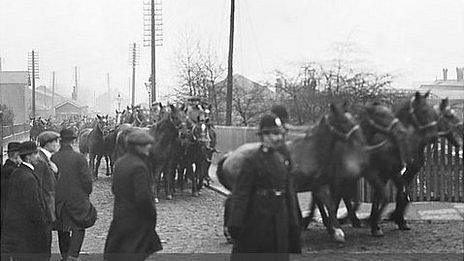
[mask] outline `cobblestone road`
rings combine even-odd
[[[308,253],[335,254],[343,255],[347,253],[366,253],[375,257],[375,253],[392,253],[396,254],[409,253],[463,253],[462,231],[464,230],[464,224],[460,221],[445,220],[441,221],[409,221],[414,230],[408,231],[399,231],[393,223],[383,223],[382,226],[386,235],[382,238],[371,238],[368,228],[354,229],[349,226],[344,226],[344,230],[347,236],[345,245],[332,242],[320,223],[313,223],[308,231],[303,232],[303,252]],[[232,247],[226,243],[222,233],[223,201],[225,196],[207,189],[202,191],[200,197],[192,197],[188,191],[184,191],[184,196],[177,194],[173,200],[163,200],[157,205],[158,215],[158,221],[157,230],[163,242],[164,250],[160,253],[230,253]],[[98,219],[95,226],[87,230],[82,252],[82,260],[101,260],[101,256],[93,258],[86,254],[103,252],[105,240],[112,217],[113,197],[110,189],[111,185],[111,178],[105,177],[101,171],[99,180],[95,182],[91,200],[98,211]],[[57,235],[54,231],[53,238],[53,252],[58,253]],[[227,259],[225,255],[213,259]],[[161,256],[153,256],[150,260],[157,259]],[[200,256],[198,260],[203,260]]]

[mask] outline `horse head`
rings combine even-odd
[[[386,145],[390,140],[399,150],[403,162],[406,162],[410,158],[411,149],[408,138],[410,133],[388,107],[384,106],[376,102],[367,105],[364,110],[361,111],[360,116],[360,125],[367,140],[376,144],[368,145],[368,150],[372,151],[380,148]]]
[[[423,95],[420,94],[420,92],[416,92],[411,98],[404,101],[394,106],[394,110],[395,114],[398,118],[403,124],[407,128],[413,128],[418,137],[421,144],[426,144],[436,140],[438,133],[438,116],[436,112],[433,108],[428,102],[427,99],[431,92],[427,92]]]
[[[94,128],[98,128],[103,133],[104,128],[108,125],[108,115],[104,116],[101,116],[97,114],[96,117],[94,125]]]
[[[434,107],[434,108],[438,115],[438,128],[439,130],[438,135],[447,139],[453,145],[458,147],[462,147],[463,143],[463,123],[456,114],[455,110],[450,107],[449,103],[449,99],[447,98],[441,101],[440,105]]]

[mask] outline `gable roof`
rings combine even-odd
[[[234,86],[237,85],[238,85],[242,88],[247,90],[251,90],[255,88],[264,89],[265,89],[270,92],[272,92],[272,90],[260,84],[249,79],[242,75],[238,74],[234,74],[233,77]],[[226,86],[227,84],[227,78],[217,83],[217,86]]]
[[[79,108],[86,107],[81,105],[80,105],[75,102],[70,100],[65,100],[67,101],[64,101],[56,105],[55,104],[55,109],[56,109],[63,106],[67,104],[69,104],[75,107],[81,109]]]
[[[0,84],[20,84],[29,85],[29,73],[26,71],[0,71]]]

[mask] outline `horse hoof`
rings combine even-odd
[[[372,230],[371,231],[372,236],[377,237],[383,237],[384,235],[383,231],[381,230],[383,229],[378,228],[380,229],[376,229]]]
[[[334,231],[334,232],[333,236],[335,241],[337,242],[344,243],[345,241],[345,236],[343,230],[339,228],[335,228]]]
[[[404,223],[400,224],[398,224],[399,230],[403,230],[404,231],[412,229],[409,227]]]
[[[154,201],[155,203],[159,203],[159,199],[157,198],[155,198]]]
[[[167,195],[167,200],[172,200],[173,198],[173,196],[171,195]]]

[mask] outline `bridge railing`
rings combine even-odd
[[[441,138],[435,143],[430,145],[426,148],[425,159],[425,165],[416,176],[409,186],[411,201],[437,201],[464,202],[464,181],[463,168],[464,170],[463,150],[456,147],[449,143],[446,139]],[[245,143],[258,141],[257,128],[253,127],[216,126],[217,142],[217,149],[222,152],[214,155],[213,162],[216,162],[223,154],[236,148]],[[359,182],[358,197],[364,202],[372,202],[372,190],[369,184],[363,178]],[[292,139],[297,136],[303,135],[307,127],[296,127],[288,134],[287,139]],[[389,193],[389,202],[395,201],[396,193],[396,189],[390,181],[386,189]]]

